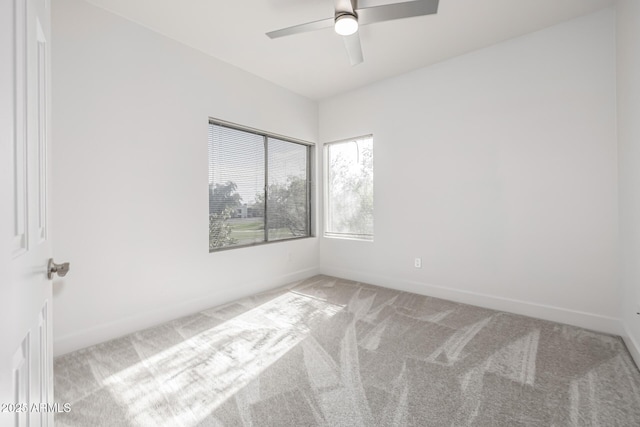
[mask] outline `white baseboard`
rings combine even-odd
[[[54,356],[58,356],[93,345],[116,338],[175,319],[201,311],[205,309],[226,303],[238,298],[278,287],[319,274],[319,269],[315,267],[272,278],[267,278],[258,282],[247,283],[234,288],[234,297],[230,298],[228,292],[223,295],[219,292],[173,305],[152,310],[89,328],[60,337],[54,338]]]
[[[391,278],[359,271],[321,267],[319,271],[323,274],[409,292],[487,308],[576,326],[595,331],[616,335],[623,335],[623,327],[620,319],[601,315],[507,298],[428,284],[419,282]]]
[[[622,336],[636,364],[640,367],[640,348],[619,319],[595,314],[473,292],[432,285],[418,282],[392,278],[369,273],[350,270],[321,267],[307,269],[258,282],[247,283],[235,289],[234,295],[245,296],[311,277],[317,274],[324,274],[399,290],[522,315],[577,326],[596,331]],[[218,305],[224,304],[236,298],[223,297],[219,292],[207,296],[187,301],[168,307],[164,307],[89,328],[54,339],[54,356],[58,356],[112,339],[116,338]]]
[[[640,347],[637,342],[633,337],[625,323],[623,326],[623,332],[622,337],[637,367],[640,368]]]

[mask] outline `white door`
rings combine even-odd
[[[51,281],[47,279],[47,263],[51,255],[51,238],[48,219],[50,131],[50,0],[0,0],[0,219],[2,251],[0,261],[0,426],[53,426],[53,415],[45,405],[53,403],[52,326],[51,321],[52,299]]]

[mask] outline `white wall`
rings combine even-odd
[[[371,243],[322,238],[320,244],[320,272],[611,332],[619,332],[617,274],[617,183],[615,67],[615,13],[609,9],[324,101],[320,105],[320,140],[326,142],[370,133],[374,134],[375,240]],[[413,257],[422,257],[423,269],[413,268]]]
[[[207,126],[209,116],[313,142],[317,139],[317,104],[79,0],[57,0],[53,3],[53,136],[57,144],[53,157],[53,195],[54,251],[57,261],[71,261],[71,273],[54,284],[55,354],[59,354],[264,289],[315,274],[318,266],[318,242],[316,238],[208,254],[208,213]]]
[[[625,328],[625,340],[636,361],[640,366],[640,317],[635,313],[640,312],[640,3],[636,0],[624,0],[617,3],[617,82],[619,181],[620,238],[622,298],[622,308],[621,315]]]

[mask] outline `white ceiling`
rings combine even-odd
[[[365,62],[351,68],[340,37],[331,28],[272,40],[264,34],[269,31],[333,16],[333,0],[188,0],[87,0],[91,3],[122,16],[160,33],[311,99],[321,99],[425,66],[574,18],[612,5],[615,0],[440,0],[439,14],[361,26],[360,33]],[[360,0],[359,7],[398,2],[398,0]]]

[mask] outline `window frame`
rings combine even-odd
[[[262,241],[238,245],[225,246],[213,249],[208,249],[210,254],[222,251],[252,247],[270,244],[317,237],[314,234],[315,229],[313,221],[314,217],[313,211],[314,205],[312,201],[314,193],[313,169],[316,144],[306,141],[238,124],[215,118],[209,117],[207,126],[215,125],[253,134],[263,138],[264,148],[265,183],[263,191],[265,199],[264,219],[264,240]],[[306,149],[306,172],[307,194],[306,202],[308,227],[307,234],[303,236],[283,238],[275,240],[268,240],[268,215],[269,157],[268,142],[269,138],[304,146]],[[209,170],[210,162],[207,167]],[[209,161],[209,152],[207,158]]]
[[[323,175],[322,179],[323,191],[323,229],[322,236],[329,239],[350,240],[362,242],[368,242],[373,243],[375,236],[375,215],[374,218],[374,227],[370,236],[368,235],[354,233],[350,234],[333,232],[329,231],[329,221],[330,217],[329,208],[330,207],[329,200],[329,147],[333,145],[367,139],[371,139],[373,149],[374,134],[366,134],[358,136],[323,143]],[[373,190],[375,193],[375,185]],[[375,208],[375,200],[374,205]]]

